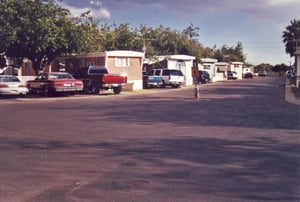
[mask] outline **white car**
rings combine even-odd
[[[16,76],[8,75],[0,75],[0,95],[23,95],[27,94],[28,90],[25,83],[24,85]]]
[[[163,87],[167,85],[169,85],[175,88],[178,88],[185,83],[185,78],[183,74],[180,70],[172,69],[164,69],[162,72],[162,79]]]

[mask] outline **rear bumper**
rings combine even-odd
[[[54,88],[55,92],[76,92],[84,90],[83,89],[83,87],[79,87],[75,88],[76,87],[72,88],[55,88],[55,90]]]
[[[186,83],[182,81],[169,81],[169,83],[167,84],[172,85],[183,85]]]
[[[163,82],[159,81],[157,82],[147,82],[147,84],[153,86],[157,86],[161,84]]]
[[[115,83],[113,84],[105,84],[101,85],[105,88],[108,88],[121,87],[126,85],[126,83],[116,83],[118,84]]]
[[[22,90],[24,89],[20,89],[16,90],[0,90],[0,95],[18,95],[27,94],[28,92],[28,90],[26,89]]]

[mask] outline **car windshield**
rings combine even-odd
[[[72,75],[68,74],[50,74],[49,77],[50,80],[55,79],[73,79]]]
[[[170,70],[171,75],[178,76],[183,76],[182,72],[180,71],[174,70]]]
[[[97,75],[102,74],[107,74],[108,72],[106,68],[102,66],[90,66],[88,72],[89,70],[89,74],[93,74]]]

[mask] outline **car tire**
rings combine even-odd
[[[161,88],[165,88],[166,86],[165,81],[163,79],[161,83]]]
[[[30,94],[30,95],[35,93],[35,92],[32,87],[28,86],[27,89],[28,87],[28,94]]]
[[[24,98],[26,97],[26,93],[21,93],[20,92],[19,97]]]
[[[91,93],[97,95],[101,92],[100,91],[99,87],[93,86],[91,89]]]
[[[122,87],[114,87],[113,90],[114,94],[120,94],[122,90]]]
[[[51,94],[50,90],[48,86],[45,86],[43,90],[43,93],[44,97],[50,97],[51,95]]]

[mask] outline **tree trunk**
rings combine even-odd
[[[35,73],[35,75],[38,75],[40,68],[41,64],[41,60],[35,59],[31,60],[32,62],[32,67]]]

